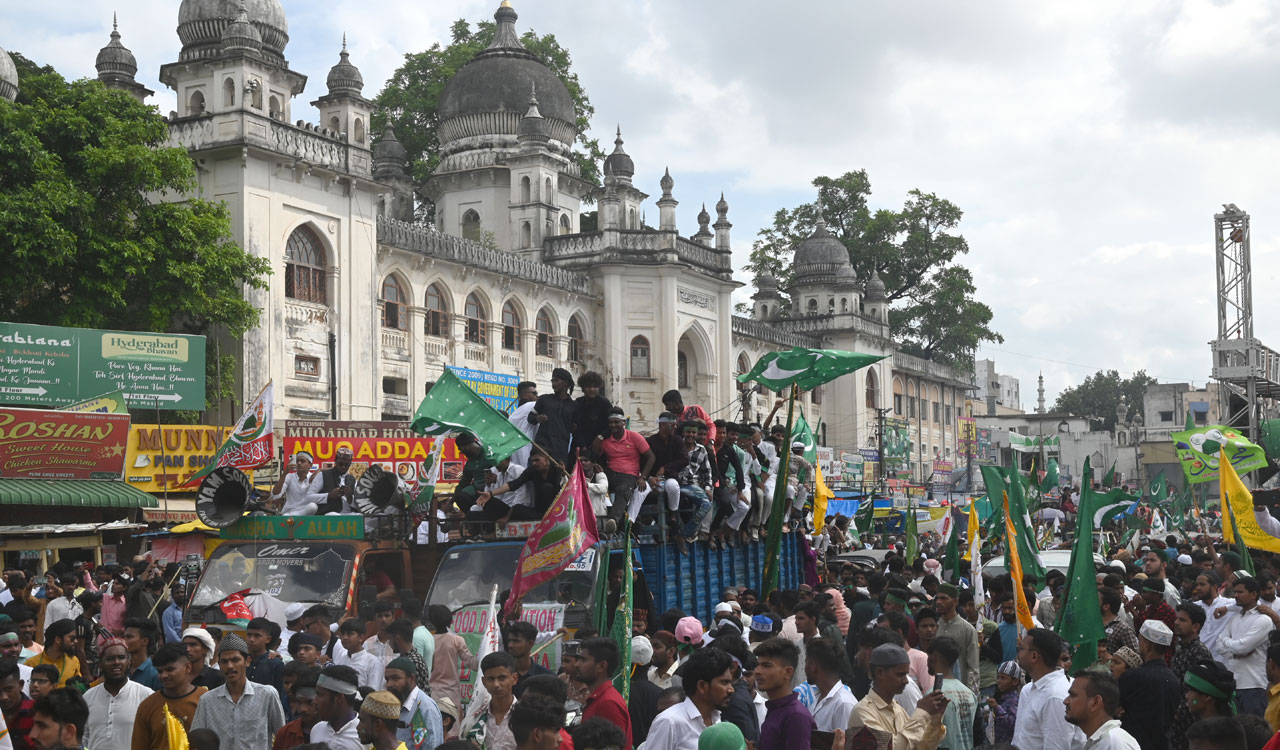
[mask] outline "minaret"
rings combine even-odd
[[[677,231],[675,208],[679,205],[672,193],[674,182],[667,167],[660,181],[662,195],[657,202],[660,212],[660,231]]]
[[[137,82],[135,76],[137,69],[136,59],[131,51],[122,45],[116,16],[113,12],[113,28],[108,45],[100,50],[95,61],[95,66],[98,72],[98,78],[106,87],[127,92],[142,102],[154,92]]]
[[[368,125],[373,104],[362,96],[363,78],[358,68],[350,62],[346,36],[344,32],[338,62],[331,69],[326,80],[328,93],[311,103],[321,112],[321,124],[336,134],[342,134],[350,143],[365,148],[369,148]]]
[[[723,191],[715,207],[717,215],[717,219],[713,226],[715,231],[715,247],[717,251],[726,252],[731,252],[730,239],[730,231],[732,224],[727,220],[728,206]]]
[[[711,247],[714,236],[710,229],[710,215],[707,211],[704,203],[697,217],[699,228],[698,232],[693,236],[693,240],[705,246]]]
[[[1045,391],[1043,374],[1041,373],[1038,378],[1038,386],[1037,391],[1038,395],[1036,413],[1041,414],[1046,413],[1045,404]]]

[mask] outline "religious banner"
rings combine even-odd
[[[508,413],[516,407],[517,385],[521,380],[519,376],[481,370],[449,366],[448,370],[452,372],[468,387],[474,391],[484,400],[500,412]]]
[[[887,419],[884,423],[883,446],[883,461],[887,471],[897,471],[905,469],[909,466],[912,443],[910,437],[910,426],[906,420],[894,419]]]
[[[0,477],[36,479],[96,479],[119,480],[123,472],[130,419],[128,414],[28,409],[0,407]]]
[[[998,454],[993,450],[992,439],[992,430],[988,428],[979,428],[976,432],[976,446],[975,459],[981,465],[993,465],[998,463]]]
[[[1236,429],[1220,425],[1210,425],[1172,433],[1171,438],[1188,483],[1200,483],[1218,480],[1220,456],[1225,456],[1237,475],[1267,466],[1266,456],[1262,448],[1252,442],[1242,433]]]

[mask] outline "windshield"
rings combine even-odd
[[[225,543],[216,549],[207,563],[189,604],[191,615],[216,621],[222,613],[215,605],[231,594],[248,589],[284,603],[323,603],[340,608],[344,607],[347,588],[355,554],[352,545],[310,542],[247,543]]]
[[[513,574],[522,545],[507,545],[454,547],[448,551],[436,572],[428,599],[428,605],[441,604],[455,612],[464,606],[488,603],[493,586],[497,585],[499,594],[511,588]],[[597,549],[588,550],[563,572],[529,592],[522,600],[525,605],[556,602],[590,610],[594,591]]]

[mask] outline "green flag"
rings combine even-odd
[[[1060,468],[1057,460],[1050,458],[1047,462],[1046,474],[1039,486],[1041,493],[1046,493],[1058,486],[1060,479]]]
[[[633,624],[633,563],[631,543],[631,523],[626,521],[624,531],[625,542],[623,553],[625,571],[622,584],[623,588],[616,611],[613,615],[613,619],[610,636],[619,647],[619,673],[613,678],[614,687],[621,695],[625,704],[629,699],[632,666],[631,661],[631,648]]]
[[[904,536],[906,537],[905,542],[905,561],[908,566],[913,565],[918,555],[918,531],[916,513],[913,503],[909,501],[909,506],[906,512]]]
[[[1113,463],[1110,468],[1105,474],[1102,480],[1102,488],[1112,488],[1115,484],[1116,476],[1116,462],[1113,461]]]
[[[1101,500],[1091,489],[1092,471],[1087,457],[1083,468],[1077,533],[1073,546],[1068,575],[1062,596],[1063,605],[1054,630],[1075,648],[1072,666],[1073,671],[1081,669],[1097,660],[1097,642],[1106,637],[1097,592],[1093,551],[1093,535],[1098,529],[1091,524]]]
[[[1023,491],[1022,479],[1015,466],[1005,469],[993,466],[983,466],[982,471],[989,495],[996,489],[997,496],[1002,491],[1008,493],[1009,503],[1009,515],[1016,533],[1019,557],[1024,574],[1033,575],[1042,582],[1047,572],[1040,556]]]
[[[804,416],[803,411],[796,416],[796,422],[791,432],[791,437],[787,447],[789,451],[791,443],[798,442],[804,443],[804,449],[800,455],[812,464],[816,465],[817,457],[817,445],[815,435]]]
[[[948,517],[951,528],[949,532],[944,550],[944,572],[951,572],[950,582],[956,586],[964,575],[966,566],[963,560],[963,551],[959,543],[959,523],[955,521],[954,513],[948,508]]]
[[[1177,456],[1189,484],[1217,481],[1219,474],[1219,461],[1222,454],[1227,456],[1235,472],[1239,475],[1269,465],[1262,447],[1254,443],[1241,431],[1221,425],[1208,425],[1170,434]]]
[[[1119,488],[1113,488],[1100,495],[1095,494],[1096,503],[1092,512],[1092,524],[1095,529],[1102,529],[1115,520],[1131,512],[1136,506],[1138,499],[1127,494]]]
[[[868,493],[863,496],[858,502],[858,507],[854,514],[854,522],[853,526],[859,535],[871,532],[873,526],[874,510],[874,503],[872,495]]]
[[[1146,494],[1150,504],[1158,505],[1164,502],[1169,496],[1167,482],[1163,470],[1161,470],[1151,479],[1148,485]]]
[[[855,371],[885,358],[880,355],[870,355],[836,350],[796,348],[786,351],[769,353],[760,358],[752,370],[737,377],[739,382],[754,381],[778,391],[795,384],[800,390],[811,390],[838,377]]]
[[[447,367],[430,391],[419,405],[411,425],[414,432],[423,435],[441,435],[450,431],[471,433],[480,441],[487,459],[497,462],[532,442],[503,415],[468,387]]]

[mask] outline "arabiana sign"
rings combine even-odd
[[[129,407],[174,410],[203,410],[205,406],[205,340],[203,336],[146,333],[0,323],[0,402],[58,407],[70,405],[117,390],[122,391]]]

